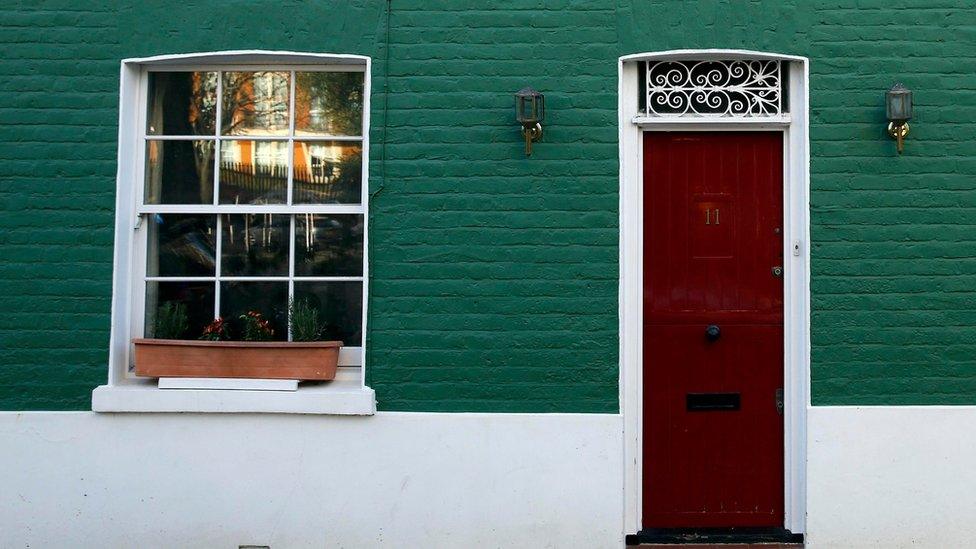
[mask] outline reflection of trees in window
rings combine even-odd
[[[341,158],[337,167],[338,174],[334,178],[333,183],[335,190],[334,202],[345,203],[357,202],[360,200],[362,172],[362,152],[359,147]]]
[[[147,133],[154,135],[212,135],[214,131],[216,104],[217,72],[155,72],[150,74],[150,94]]]
[[[188,208],[146,209],[152,216],[146,241],[145,330],[152,335],[159,314],[180,305],[186,310],[191,338],[216,315],[233,316],[249,309],[259,310],[277,323],[276,332],[281,339],[289,336],[287,312],[290,299],[305,300],[326,326],[324,337],[344,340],[347,345],[361,345],[364,237],[365,227],[362,200],[364,73],[257,69],[246,70],[215,69],[211,72],[150,72],[146,124],[146,204],[205,205]],[[231,206],[275,203],[275,213],[249,213]],[[219,188],[216,205],[213,196],[215,181]]]
[[[146,190],[146,199],[148,203],[190,204],[211,203],[213,199],[213,166],[214,142],[210,140],[150,140],[147,147]]]
[[[289,98],[289,74],[284,72],[260,71],[258,72],[224,72],[223,77],[222,133],[233,135],[264,133],[282,133],[288,130]]]
[[[349,72],[296,72],[296,129],[299,133],[333,135],[360,135],[362,131],[363,84],[363,73]]]
[[[215,131],[217,72],[156,72],[150,74],[150,91],[147,133],[151,135],[212,135]],[[188,182],[195,177],[199,184],[194,186],[199,196],[181,196],[171,200],[176,202],[207,203],[212,201],[213,193],[212,167],[214,150],[212,142],[198,140],[192,142],[193,158],[193,174],[174,177]],[[177,157],[168,162],[163,160],[151,167],[150,180],[156,183],[151,188],[162,189],[163,168],[172,170],[191,167]],[[179,155],[180,146],[167,147],[166,154]]]

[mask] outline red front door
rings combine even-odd
[[[643,379],[643,524],[646,528],[783,526],[783,424],[780,391],[783,386],[782,183],[782,134],[774,132],[646,132],[644,138]]]

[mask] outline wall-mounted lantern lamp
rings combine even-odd
[[[516,118],[522,127],[522,132],[525,139],[525,146],[526,156],[530,156],[532,151],[532,142],[542,138],[542,128],[541,123],[544,119],[545,112],[544,95],[530,87],[526,87],[515,93],[516,109]]]
[[[891,137],[897,140],[897,150],[900,155],[903,151],[903,140],[908,135],[910,128],[908,121],[912,118],[913,108],[912,92],[901,84],[897,83],[889,90],[885,93],[887,118],[889,121],[888,132]]]

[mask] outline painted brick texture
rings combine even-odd
[[[513,3],[510,10],[488,10],[442,2],[394,2],[391,16],[387,182],[372,204],[370,363],[391,365],[367,370],[381,409],[614,412],[617,408],[617,191],[615,62],[615,10],[613,5]],[[547,114],[544,139],[526,160],[515,119],[513,93],[528,84],[546,92]]]
[[[85,393],[105,379],[111,294],[114,205],[115,144],[117,139],[118,65],[119,38],[114,20],[115,7],[94,4],[85,7],[69,2],[39,4],[24,2],[4,5],[0,10],[0,39],[3,55],[0,64],[0,271],[0,409],[84,409],[89,403]]]
[[[269,49],[365,54],[374,57],[372,127],[368,376],[382,410],[566,412],[617,412],[617,225],[616,58],[624,53],[682,48],[744,48],[811,57],[813,392],[814,404],[976,404],[976,168],[974,134],[976,107],[976,15],[968,1],[925,0],[668,2],[648,1],[597,2],[516,0],[486,8],[484,3],[447,1],[257,2],[200,0],[192,2],[11,2],[0,8],[0,247],[0,354],[0,409],[87,409],[92,388],[105,379],[109,325],[119,60],[124,57],[231,49]],[[544,138],[527,160],[513,119],[512,92],[528,84],[546,93],[548,112]],[[884,133],[883,91],[897,80],[916,91],[916,119],[902,157]]]

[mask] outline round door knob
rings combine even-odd
[[[706,327],[705,334],[708,341],[713,342],[719,339],[721,335],[721,330],[719,326],[713,324]]]

